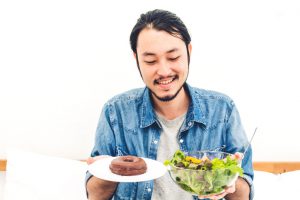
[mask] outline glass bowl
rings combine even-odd
[[[237,180],[238,176],[244,174],[241,167],[240,160],[236,159],[234,155],[229,153],[213,151],[204,151],[190,152],[184,153],[178,150],[171,159],[166,161],[165,163],[168,167],[168,171],[173,181],[182,189],[195,195],[209,195],[222,193],[226,187],[230,186]]]

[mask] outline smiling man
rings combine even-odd
[[[186,81],[188,74],[189,56],[191,52],[191,44],[189,43],[187,47],[180,37],[181,36],[173,36],[165,31],[158,30],[153,27],[152,23],[143,29],[139,34],[137,41],[137,46],[134,52],[135,57],[137,60],[142,78],[148,88],[151,92],[155,111],[163,116],[168,120],[172,120],[181,115],[187,112],[189,101],[188,95],[183,87]]]
[[[131,155],[153,159],[162,162],[171,157],[177,149],[184,151],[193,151],[221,149],[229,153],[243,152],[248,143],[237,109],[233,101],[226,95],[193,87],[186,83],[189,71],[190,56],[192,51],[191,38],[184,23],[173,13],[162,10],[154,10],[141,15],[133,29],[130,36],[131,47],[141,75],[146,87],[129,91],[114,97],[105,104],[99,120],[94,147],[91,156],[98,159],[104,155],[114,156]],[[217,195],[197,197],[179,189],[167,174],[155,180],[135,183],[119,183],[106,181],[95,177],[88,173],[86,178],[87,192],[90,200],[111,199],[169,199],[175,200],[204,198],[211,199],[239,199],[244,200],[253,198],[253,185],[252,152],[251,147],[244,156],[242,165],[244,172],[244,176],[238,178],[235,184],[227,189],[221,194]]]

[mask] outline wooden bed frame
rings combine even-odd
[[[269,162],[254,162],[253,165],[254,169],[258,171],[263,171],[270,172],[276,174],[278,174],[291,171],[300,170],[300,161],[298,162],[273,162],[267,161]],[[5,171],[6,169],[6,165],[7,161],[5,160],[0,160],[0,171]]]
[[[0,160],[0,171],[5,171],[6,169],[6,165],[7,161],[5,160]]]
[[[291,171],[300,170],[300,162],[293,161],[289,162],[270,162],[272,161],[264,162],[257,162],[259,161],[253,163],[253,165],[254,169],[258,171],[264,171],[274,173],[274,174],[278,174]]]

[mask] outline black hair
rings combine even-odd
[[[186,45],[188,57],[188,64],[190,61],[190,57],[188,49],[188,45],[190,44],[191,40],[191,38],[187,29],[185,25],[180,18],[173,13],[165,10],[156,9],[143,14],[142,13],[140,17],[137,21],[136,25],[134,26],[130,35],[130,43],[132,51],[137,54],[137,42],[139,34],[144,28],[149,27],[161,31],[165,31],[171,35],[180,38]]]

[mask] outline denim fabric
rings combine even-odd
[[[105,104],[102,111],[96,132],[95,145],[90,156],[105,155],[117,156],[126,155],[133,155],[141,157],[145,157],[156,160],[157,151],[161,128],[155,114],[150,96],[151,92],[146,88],[141,89],[135,89],[114,97]],[[194,88],[186,84],[185,88],[188,92],[191,99],[186,118],[178,136],[178,142],[182,151],[213,150],[224,148],[222,150],[230,153],[243,152],[248,143],[248,141],[241,123],[239,114],[233,101],[227,96],[221,93]],[[129,183],[119,183],[114,196],[115,200],[147,200],[151,199],[153,185],[153,181],[145,181],[147,182]],[[250,199],[253,199],[253,187],[252,182],[253,178],[252,157],[252,150],[250,146],[244,158],[242,165],[245,175],[244,177],[251,187],[251,192]],[[87,173],[86,181],[91,175]]]

